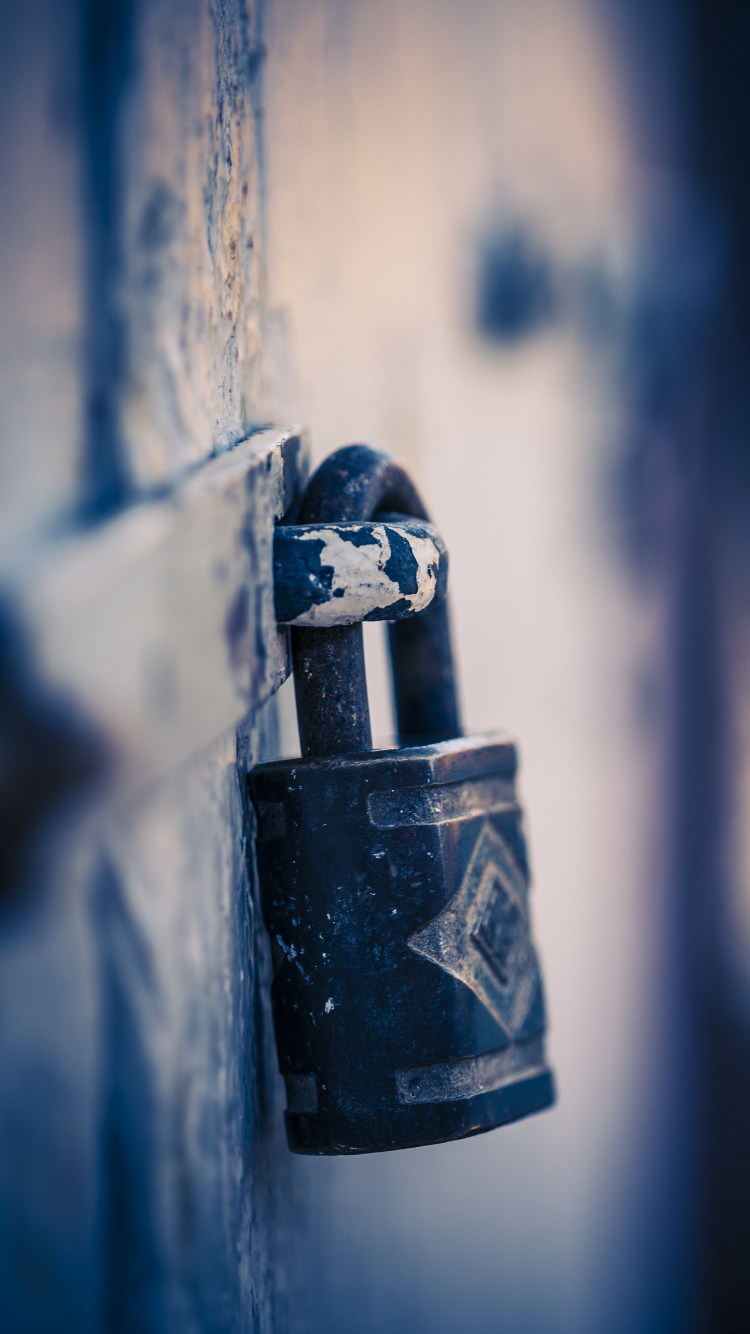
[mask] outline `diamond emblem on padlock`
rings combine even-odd
[[[481,949],[502,987],[507,988],[510,984],[523,944],[528,933],[528,926],[523,907],[513,892],[506,888],[495,864],[490,861],[482,881],[491,881],[491,887],[484,910],[472,934],[472,941]]]
[[[538,980],[538,964],[529,934],[525,879],[504,839],[487,819],[482,826],[458,890],[438,916],[407,938],[409,947],[469,986],[512,1038],[519,1033],[533,1000]]]

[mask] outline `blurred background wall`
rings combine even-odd
[[[747,491],[745,477],[747,18],[743,5],[568,3],[309,3],[275,0],[267,9],[266,132],[269,333],[278,340],[272,393],[310,424],[317,459],[344,440],[367,439],[398,452],[415,475],[451,547],[453,612],[468,726],[506,725],[520,741],[536,884],[535,915],[547,974],[560,1098],[556,1112],[478,1141],[380,1159],[308,1165],[316,1328],[523,1331],[747,1327],[746,1037],[747,912],[743,738]],[[390,729],[383,647],[370,635],[370,679],[383,735]]]
[[[0,1236],[11,1329],[286,1329],[321,1334],[602,1334],[750,1328],[750,920],[747,432],[750,16],[739,0],[267,0],[262,11],[228,3],[34,3],[22,11],[3,5],[6,133],[2,146],[2,575],[18,570],[51,520],[79,527],[179,485],[187,470],[270,421],[309,426],[313,461],[356,439],[394,451],[413,475],[450,549],[452,614],[467,728],[506,727],[519,741],[533,869],[535,928],[546,979],[559,1104],[552,1112],[463,1143],[364,1158],[290,1161],[279,1139],[279,1090],[269,1063],[263,946],[249,925],[236,776],[250,762],[296,746],[292,684],[242,726],[239,752],[232,730],[124,812],[111,802],[69,826],[59,893],[2,917]],[[133,1127],[124,1177],[155,1176],[154,1199],[114,1242],[106,1230],[107,1164],[98,1127],[113,1086]],[[102,968],[141,1045],[109,1059],[97,977]],[[388,666],[376,629],[366,644],[375,735],[391,732]],[[43,1200],[62,1153],[69,1183],[53,1210]],[[197,1223],[188,1237],[173,1198],[187,1183]],[[17,1237],[36,1238],[31,1278],[20,1280]],[[152,1107],[140,1098],[141,1070],[158,1070]],[[68,1138],[36,1112],[42,1088]],[[255,998],[236,979],[248,947]],[[143,989],[141,958],[152,958],[155,982]],[[212,1021],[227,1052],[215,1062]]]

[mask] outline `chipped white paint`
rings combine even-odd
[[[333,999],[329,997],[325,1003],[324,1009],[326,1014],[330,1014],[335,1008],[335,1003]]]
[[[410,530],[406,525],[398,531],[408,543],[417,564],[417,592],[405,595],[396,581],[384,571],[392,555],[388,524],[367,525],[375,541],[358,546],[343,536],[337,527],[324,525],[312,525],[300,531],[299,541],[323,542],[320,558],[321,565],[333,569],[329,601],[313,605],[290,623],[295,625],[324,627],[361,621],[405,599],[409,602],[412,615],[427,609],[434,598],[437,587],[437,574],[441,553],[435,541]],[[357,525],[351,525],[351,531],[358,531]]]

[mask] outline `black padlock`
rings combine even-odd
[[[302,1153],[339,1154],[380,1151],[452,1140],[481,1132],[545,1108],[554,1101],[554,1085],[544,1052],[545,1013],[542,982],[530,931],[526,848],[515,791],[516,747],[500,733],[461,738],[445,602],[389,627],[399,748],[372,751],[360,625],[291,631],[302,758],[260,765],[248,776],[257,818],[256,853],[265,921],[277,964],[271,992],[279,1062],[287,1087],[286,1131],[291,1150]],[[307,524],[371,519],[383,510],[427,518],[411,482],[388,454],[352,445],[329,457],[308,484],[298,521]]]

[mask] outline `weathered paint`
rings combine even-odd
[[[444,597],[447,590],[448,554],[436,531],[424,521],[403,519],[392,523],[371,523],[288,525],[277,527],[274,540],[274,577],[276,616],[279,623],[322,627],[347,624],[362,620],[393,620],[420,613]]]
[[[304,481],[305,455],[289,433],[263,434],[259,101],[261,46],[257,7],[240,0],[33,1],[0,12],[4,107],[3,174],[12,208],[2,227],[3,436],[0,737],[22,693],[29,715],[56,708],[82,719],[106,748],[108,781],[74,794],[35,840],[24,881],[0,908],[0,1324],[12,1334],[97,1334],[101,1331],[267,1331],[301,1326],[290,1159],[280,1139],[280,1097],[267,997],[272,965],[256,906],[254,866],[239,787],[249,766],[279,753],[272,691],[286,673],[285,638],[276,628],[271,572],[273,528]],[[49,769],[57,765],[60,736],[49,727]]]
[[[306,460],[305,442],[297,431],[266,430],[197,468],[165,497],[131,506],[102,525],[59,535],[18,554],[15,565],[4,572],[4,591],[29,639],[39,669],[48,685],[91,718],[117,758],[119,782],[131,791],[178,765],[257,707],[286,677],[290,669],[287,632],[277,630],[273,601],[272,552],[274,525],[293,503]]]
[[[123,329],[126,354],[114,386],[126,470],[136,487],[163,481],[177,471],[241,440],[258,422],[261,388],[261,236],[258,126],[260,117],[259,78],[263,55],[257,3],[235,0],[148,3],[133,0],[128,79],[115,116],[121,147],[119,164],[121,209],[114,225],[121,263],[110,279],[108,299]]]

